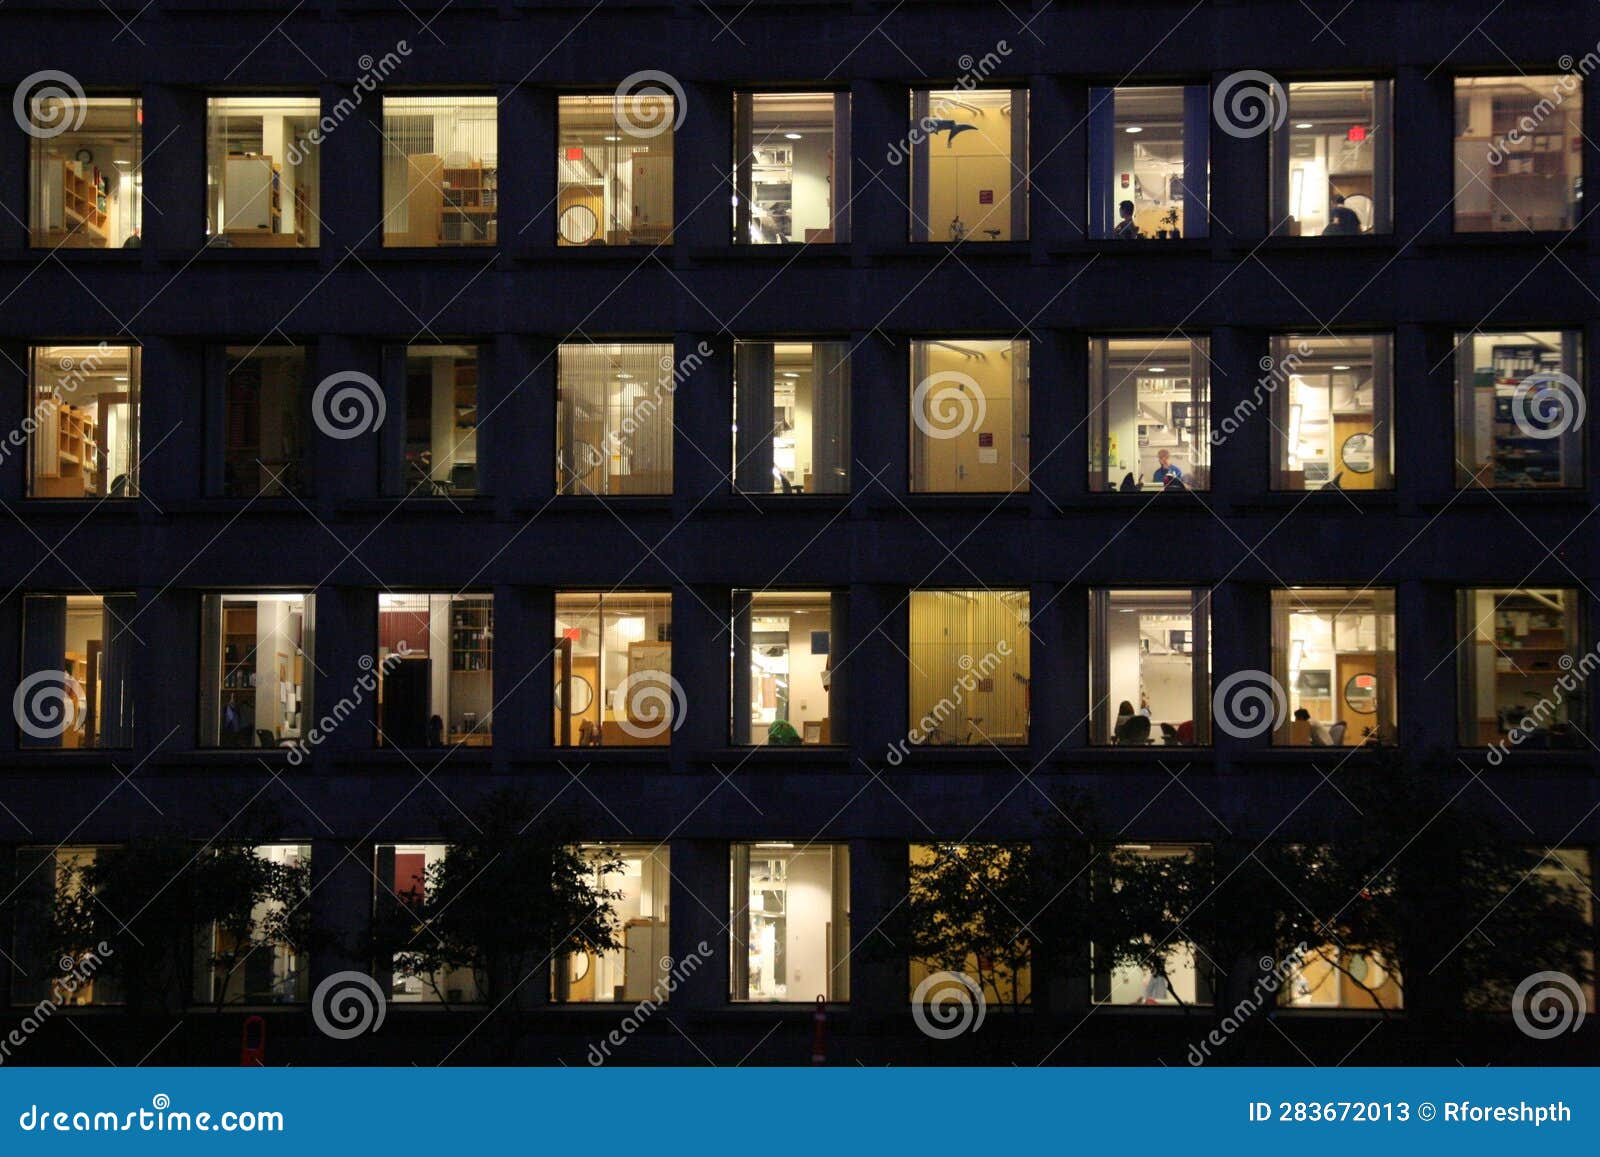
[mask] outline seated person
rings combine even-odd
[[[1134,221],[1134,202],[1130,200],[1124,200],[1119,203],[1119,222],[1114,229],[1113,235],[1114,239],[1123,240],[1136,239],[1140,237],[1141,233]]]
[[[1117,745],[1147,745],[1151,734],[1151,720],[1148,715],[1134,714],[1119,719],[1115,734]]]
[[[1362,231],[1360,219],[1356,212],[1345,205],[1345,196],[1335,195],[1332,199],[1333,205],[1331,209],[1329,223],[1323,231],[1323,236],[1340,235],[1359,235]]]
[[[1182,469],[1170,462],[1170,452],[1164,448],[1159,450],[1157,455],[1159,465],[1153,476],[1153,481],[1162,488],[1182,489],[1186,487]]]

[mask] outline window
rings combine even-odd
[[[33,428],[29,433],[28,497],[40,498],[133,498],[139,494],[140,348],[103,343],[93,346],[38,346],[29,350]]]
[[[1028,742],[1030,624],[1029,595],[1026,590],[916,590],[909,595],[910,742],[914,744],[976,744],[1020,747]]]
[[[585,845],[579,851],[596,866],[615,870],[591,872],[590,887],[612,893],[615,931],[623,947],[606,953],[569,954],[552,961],[551,979],[552,1001],[573,1003],[662,1001],[676,984],[676,978],[668,979],[671,967],[670,928],[670,853],[668,847],[645,844]]]
[[[1272,391],[1273,412],[1270,424],[1274,446],[1274,490],[1301,491],[1332,487],[1344,490],[1385,490],[1393,488],[1392,459],[1393,428],[1391,339],[1384,335],[1309,336],[1291,335],[1274,337],[1272,367],[1261,383]]]
[[[303,346],[228,346],[225,352],[225,423],[224,494],[229,497],[270,497],[304,493],[305,395],[306,350]]]
[[[1458,77],[1455,81],[1455,229],[1459,232],[1568,230],[1577,223],[1582,195],[1582,78],[1574,72],[1558,76]]]
[[[1516,746],[1531,749],[1588,748],[1585,683],[1593,659],[1585,659],[1580,601],[1576,590],[1565,588],[1538,589],[1474,588],[1459,592],[1460,742],[1465,746]]]
[[[384,928],[405,925],[428,892],[432,875],[450,852],[446,844],[379,844],[375,850],[377,883],[375,923]],[[391,969],[388,1000],[394,1003],[473,1003],[482,999],[476,975],[470,967],[433,971],[420,968],[418,959],[401,950],[388,962]],[[416,925],[415,936],[429,935],[426,926]]]
[[[556,742],[561,746],[668,745],[672,731],[682,724],[686,707],[682,688],[671,676],[671,595],[666,592],[557,593],[554,692]]]
[[[383,244],[387,247],[425,247],[497,244],[497,100],[494,96],[388,97],[383,98],[384,172]]]
[[[403,493],[405,497],[471,497],[479,494],[477,433],[479,357],[476,345],[413,345],[405,350],[405,415]]]
[[[911,492],[948,493],[1025,493],[1029,488],[1029,400],[1030,346],[1026,340],[923,340],[911,342]]]
[[[1210,743],[1209,591],[1177,590],[1096,589],[1091,591],[1090,742],[1128,746],[1165,745],[1192,746]]]
[[[1463,487],[1542,489],[1583,486],[1585,482],[1582,427],[1586,400],[1582,361],[1582,334],[1577,331],[1532,331],[1458,334],[1456,339],[1457,485]]]
[[[1091,489],[1106,491],[1157,491],[1165,489],[1209,490],[1210,413],[1209,406],[1209,340],[1204,338],[1186,339],[1097,339],[1091,340],[1090,425]]]
[[[634,94],[566,95],[558,97],[557,229],[559,245],[657,245],[669,243],[673,226],[673,136],[682,115],[673,96],[660,91]]]
[[[116,956],[101,957],[92,944],[72,948],[57,942],[57,904],[82,894],[82,872],[94,864],[100,850],[92,846],[61,845],[53,848],[23,847],[16,852],[17,880],[13,908],[13,961],[10,1000],[13,1005],[34,1005],[51,999],[64,1007],[119,1004],[124,1000]]]
[[[207,231],[213,244],[252,247],[311,247],[319,243],[320,134],[320,101],[315,97],[278,96],[274,97],[215,97],[208,99],[207,174]]]
[[[492,732],[494,619],[491,595],[428,593],[379,595],[379,666],[378,743],[400,747],[490,746]]]
[[[1206,85],[1181,86],[1129,86],[1091,89],[1089,123],[1090,235],[1096,239],[1157,239],[1202,238],[1208,236],[1209,138],[1212,116],[1210,92]]]
[[[731,996],[734,1001],[790,1001],[809,1004],[819,999],[842,1002],[849,1000],[849,857],[846,845],[780,842],[731,845]]]
[[[673,396],[676,386],[672,345],[666,343],[595,344],[565,343],[558,350],[556,474],[558,490],[562,495],[664,495],[673,492]]]
[[[1211,1004],[1213,999],[1210,969],[1192,942],[1177,935],[1183,920],[1192,913],[1187,905],[1194,894],[1188,886],[1195,878],[1197,847],[1178,844],[1121,844],[1109,850],[1106,869],[1095,873],[1095,884],[1118,892],[1131,884],[1135,895],[1162,905],[1160,912],[1136,909],[1136,919],[1154,923],[1170,923],[1175,934],[1162,944],[1093,945],[1093,998],[1097,1003],[1126,1006],[1177,1007]]]
[[[732,636],[733,742],[738,745],[832,744],[843,740],[835,734],[829,708],[836,638],[842,627],[843,597],[824,592],[734,590]]]
[[[1273,667],[1274,743],[1279,745],[1346,746],[1395,742],[1396,712],[1395,598],[1392,589],[1296,588],[1272,591]],[[1246,718],[1226,720],[1231,696],[1218,705],[1219,723],[1236,735],[1249,730]]]
[[[137,615],[135,595],[129,594],[27,594],[23,603],[23,672],[13,704],[22,747],[54,749],[133,747],[132,656],[139,642],[132,624]]]
[[[734,426],[734,487],[744,493],[847,493],[850,481],[850,348],[846,342],[807,342],[740,341],[735,343]]]
[[[1283,124],[1272,134],[1272,231],[1293,236],[1329,236],[1391,233],[1392,112],[1390,81],[1291,82],[1286,87],[1289,106]]]
[[[313,595],[299,593],[210,594],[203,598],[200,743],[204,746],[272,748],[304,736],[313,701]]]
[[[1028,165],[1028,90],[982,89],[940,90],[915,89],[911,94],[911,130],[908,135],[911,185],[911,240],[949,242],[1026,240],[1028,235],[1027,179]]]
[[[1400,975],[1379,956],[1326,944],[1310,950],[1287,970],[1280,1001],[1283,1006],[1296,1008],[1381,1009],[1397,1010],[1403,1006]]]
[[[1038,899],[1031,891],[1030,849],[1024,845],[943,843],[911,845],[905,934],[909,942],[911,1000],[930,1004],[963,997],[953,986],[966,982],[936,977],[938,973],[956,973],[974,983],[986,1004],[1014,1008],[1030,1005],[1032,993],[1030,918],[1035,916]]]
[[[216,1004],[265,1004],[305,1002],[310,994],[309,961],[294,921],[309,922],[309,913],[299,907],[309,895],[311,846],[304,844],[274,844],[251,849],[258,862],[267,898],[229,927],[215,922],[196,939],[195,1000]]]
[[[735,138],[734,172],[735,186],[733,238],[735,244],[807,243],[820,244],[849,242],[850,163],[849,150],[850,95],[846,92],[814,92],[810,93],[737,93],[734,98]]]
[[[30,209],[31,244],[37,247],[123,248],[140,246],[142,178],[142,103],[136,98],[64,96],[57,94],[33,96],[29,102],[32,194]]]

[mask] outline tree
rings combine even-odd
[[[1032,872],[1032,851],[1027,845],[939,843],[911,856],[909,900],[899,911],[888,939],[908,950],[912,960],[932,972],[947,971],[973,976],[989,1002],[1018,1008],[1032,1000],[1030,964],[1033,936],[1027,923],[1038,907]]]

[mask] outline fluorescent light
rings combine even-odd
[[[621,137],[617,135],[606,135],[602,138],[608,142],[616,142],[621,140]]]
[[[1166,367],[1162,366],[1152,366],[1147,368],[1151,374],[1162,374],[1166,372]]]
[[[1137,134],[1142,132],[1143,130],[1141,126],[1133,125],[1125,127],[1124,131],[1129,134]]]
[[[1295,126],[1296,129],[1306,130],[1314,128],[1314,124],[1311,122],[1298,122]]]
[[[1338,372],[1351,370],[1350,366],[1346,364],[1337,364],[1332,366],[1332,370]]]
[[[784,371],[781,376],[787,379],[797,379],[800,375],[796,372],[792,372]]]
[[[784,134],[785,138],[789,140],[798,140],[802,139],[802,134],[795,132],[789,132]]]

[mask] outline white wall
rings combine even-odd
[[[829,974],[827,958],[827,923],[832,920],[831,849],[823,847],[790,856],[788,863],[786,970],[788,1001],[809,1002],[829,991]]]

